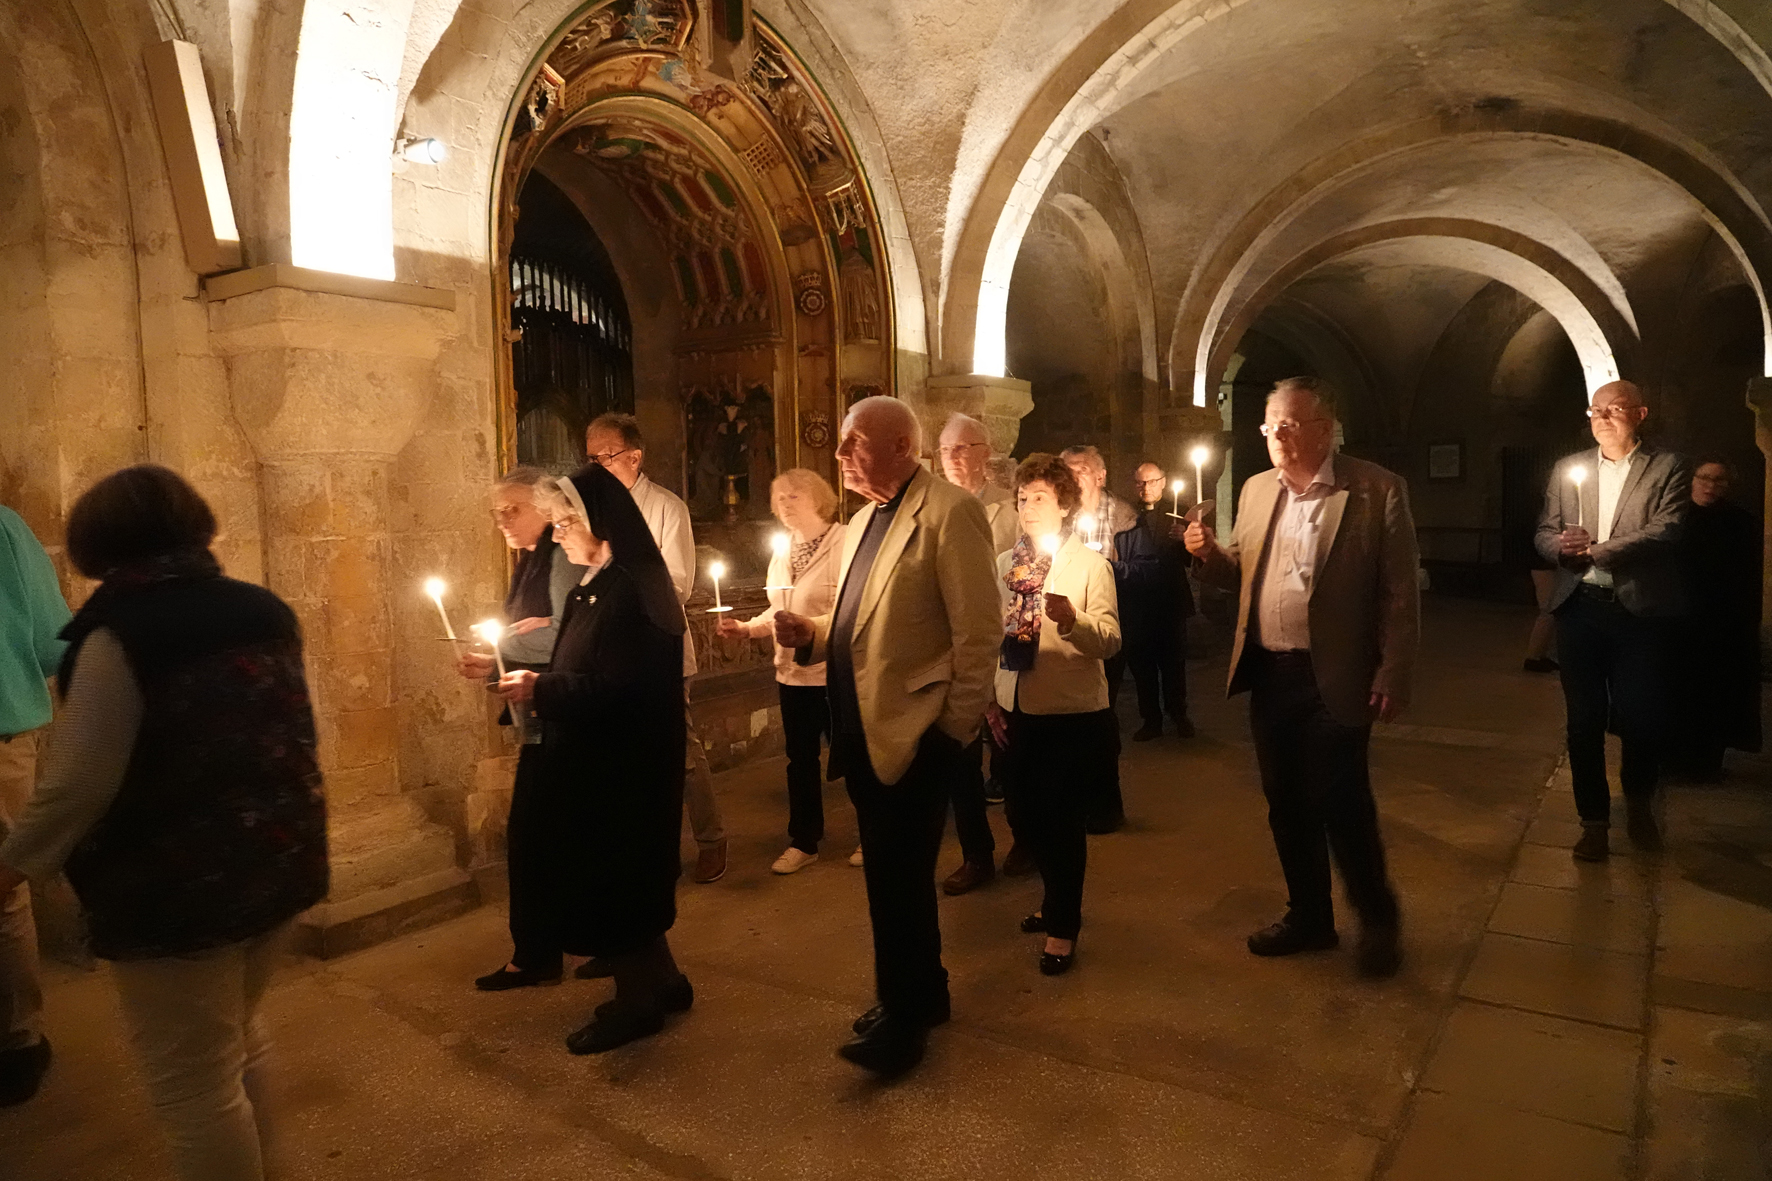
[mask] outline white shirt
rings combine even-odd
[[[1321,558],[1320,529],[1323,510],[1334,486],[1333,453],[1325,461],[1302,493],[1293,494],[1282,479],[1256,607],[1261,647],[1271,651],[1309,650],[1310,642],[1308,607]]]
[[[686,603],[693,590],[695,571],[695,547],[689,511],[683,500],[641,474],[630,491],[666,563],[680,603]],[[685,632],[683,676],[691,676],[698,670],[692,636]]]
[[[1598,503],[1594,534],[1596,543],[1603,543],[1610,539],[1619,501],[1633,461],[1640,448],[1640,441],[1619,461],[1610,460],[1601,455],[1597,465],[1597,491]],[[1583,580],[1596,586],[1613,587],[1612,574],[1591,564],[1583,576]]]

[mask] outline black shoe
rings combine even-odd
[[[856,1018],[852,1025],[852,1031],[859,1036],[864,1036],[872,1029],[879,1025],[886,1017],[886,1008],[882,1005],[877,1005]],[[952,1015],[949,1001],[944,1000],[936,1011],[929,1018],[922,1022],[927,1028],[947,1023]]]
[[[602,958],[593,957],[578,966],[574,971],[575,978],[580,980],[601,979],[612,978],[614,969]]]
[[[1133,733],[1132,738],[1134,742],[1145,742],[1161,737],[1163,730],[1160,722],[1153,724],[1148,722]]]
[[[475,987],[482,991],[493,992],[532,986],[558,985],[562,982],[563,972],[557,968],[551,975],[518,969],[514,970],[507,967],[475,979]]]
[[[1601,862],[1609,857],[1609,842],[1608,825],[1604,823],[1587,824],[1583,823],[1582,834],[1572,849],[1572,855],[1577,860],[1592,862]]]
[[[1002,862],[1001,873],[1007,877],[1025,876],[1037,872],[1038,867],[1033,855],[1027,847],[1014,843]]]
[[[48,1037],[41,1037],[34,1044],[0,1053],[0,1107],[16,1106],[29,1100],[37,1093],[51,1063],[52,1052]]]
[[[1271,957],[1285,956],[1308,951],[1330,950],[1338,946],[1339,938],[1333,927],[1319,928],[1301,926],[1286,918],[1250,935],[1247,940],[1248,951],[1258,956]]]
[[[925,1051],[928,1027],[920,1023],[903,1021],[888,1014],[870,1027],[866,1033],[839,1047],[838,1054],[846,1060],[882,1077],[890,1078],[901,1074],[916,1066],[922,1059]]]
[[[571,1034],[565,1039],[568,1050],[575,1055],[582,1055],[602,1053],[659,1032],[663,1029],[666,1014],[656,1003],[617,1005],[611,1011],[599,1013],[593,1021]]]
[[[1042,975],[1049,976],[1056,976],[1061,975],[1069,971],[1075,961],[1075,951],[1073,945],[1073,952],[1061,955],[1042,951],[1039,961],[1039,969]]]
[[[1020,930],[1024,933],[1042,933],[1047,931],[1046,921],[1043,915],[1037,912],[1024,917],[1020,923]]]
[[[993,777],[985,780],[984,789],[984,797],[987,804],[1001,804],[1005,801],[1003,786]]]
[[[1535,673],[1556,673],[1560,671],[1560,664],[1555,660],[1544,658],[1528,658],[1523,663],[1524,671]]]
[[[1104,835],[1113,833],[1119,830],[1125,824],[1125,817],[1123,813],[1115,814],[1100,814],[1087,817],[1085,821],[1086,832],[1092,835]]]
[[[1644,852],[1659,852],[1663,846],[1662,836],[1649,802],[1645,801],[1629,807],[1627,815],[1627,835],[1633,846]]]
[[[1384,979],[1395,976],[1401,965],[1400,932],[1396,925],[1378,926],[1369,925],[1362,928],[1356,955],[1357,968],[1360,975],[1372,979]]]
[[[1174,719],[1174,724],[1177,737],[1181,739],[1193,739],[1196,735],[1196,728],[1189,718],[1184,715]]]
[[[665,1014],[676,1014],[688,1011],[692,1006],[694,998],[693,988],[686,976],[679,974],[673,982],[662,987],[653,997],[654,1004]],[[613,999],[597,1006],[594,1011],[595,1016],[603,1018],[614,1014],[622,1003],[617,999]]]

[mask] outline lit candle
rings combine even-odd
[[[788,556],[791,546],[791,540],[788,534],[784,532],[778,532],[772,536],[770,543],[773,555],[777,559],[784,559]],[[765,591],[793,589],[793,585],[791,581],[785,584],[777,585],[772,584],[765,587]],[[791,578],[791,569],[789,576]]]
[[[1194,448],[1190,454],[1190,458],[1196,470],[1196,505],[1204,500],[1203,466],[1211,459],[1211,452],[1206,446],[1202,445]]]
[[[1101,541],[1093,539],[1098,522],[1093,515],[1086,514],[1079,517],[1077,523],[1078,530],[1085,536],[1086,540],[1085,544],[1093,550],[1099,551],[1103,548]]]
[[[501,680],[508,674],[499,644],[506,629],[498,620],[488,619],[474,626],[473,630],[491,649],[495,659],[495,664]],[[513,703],[507,706],[514,726],[520,739],[524,736],[524,715],[522,707]]]
[[[1057,533],[1051,533],[1041,536],[1038,540],[1038,547],[1048,555],[1056,555],[1061,545],[1061,536]]]
[[[1179,496],[1184,487],[1184,481],[1180,479],[1176,479],[1172,484],[1172,493],[1173,499],[1171,517],[1179,517]]]
[[[1576,499],[1576,528],[1582,528],[1581,491],[1587,475],[1585,467],[1579,465],[1570,468],[1568,474],[1570,481],[1575,485]]]
[[[715,605],[708,609],[708,613],[719,613],[732,610],[732,608],[722,605],[720,596],[719,583],[720,578],[725,574],[725,568],[722,562],[716,561],[710,564],[709,571],[712,580],[715,600]]]
[[[433,577],[426,580],[424,587],[425,592],[434,602],[439,612],[447,637],[455,647],[458,657],[460,654],[460,645],[452,626],[443,603],[443,598],[446,588],[444,581],[439,578]]]

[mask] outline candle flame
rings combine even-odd
[[[489,645],[496,646],[504,631],[504,625],[496,619],[488,619],[474,625],[474,630],[478,636]]]
[[[790,537],[785,533],[777,533],[772,537],[771,542],[773,553],[777,556],[787,556],[790,546]]]
[[[1038,547],[1048,554],[1057,554],[1061,540],[1058,533],[1050,533],[1038,538]]]
[[[1078,526],[1081,531],[1088,533],[1093,533],[1097,525],[1096,519],[1093,515],[1085,514],[1078,519]]]
[[[714,580],[718,580],[725,575],[726,569],[723,562],[716,561],[711,564],[709,568],[710,575]]]
[[[1587,476],[1587,472],[1584,466],[1574,466],[1569,469],[1568,474],[1570,480],[1579,487],[1583,484]]]
[[[1177,479],[1172,482],[1171,489],[1173,494],[1179,495],[1184,489],[1185,483],[1182,479]]]
[[[441,578],[433,577],[427,579],[424,584],[424,591],[430,598],[440,601],[447,587]]]
[[[1211,451],[1203,445],[1194,448],[1190,455],[1191,462],[1197,467],[1202,467],[1211,459]]]

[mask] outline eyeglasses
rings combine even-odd
[[[550,526],[556,533],[568,530],[581,523],[581,518],[574,516],[568,516],[550,522]]]
[[[1165,478],[1162,474],[1136,481],[1139,485],[1146,486],[1154,484],[1159,486],[1165,483]]]
[[[635,449],[633,448],[624,448],[617,451],[588,455],[589,462],[602,466],[606,466],[614,459]]]
[[[1643,407],[1627,404],[1614,404],[1603,407],[1590,407],[1584,412],[1589,419],[1616,419],[1623,420],[1631,417],[1640,411]]]
[[[1288,437],[1297,433],[1306,425],[1330,421],[1324,418],[1314,418],[1300,421],[1290,420],[1281,420],[1277,422],[1265,422],[1259,427],[1262,437]]]
[[[943,458],[956,458],[972,448],[977,447],[988,446],[987,443],[972,443],[942,446],[938,448],[938,455]]]

